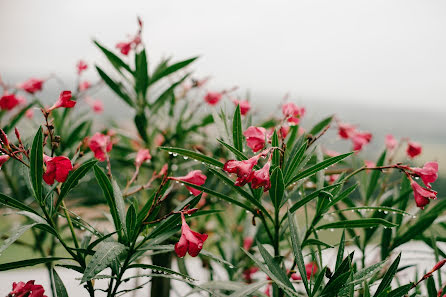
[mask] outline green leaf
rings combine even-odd
[[[116,208],[120,223],[121,227],[126,235],[127,235],[126,219],[125,206],[123,198],[122,193],[115,179],[112,178],[112,183],[111,181],[113,191],[114,199],[114,200],[116,204]]]
[[[43,170],[43,140],[42,127],[39,128],[34,138],[30,155],[30,173],[31,183],[33,188],[34,196],[37,200],[37,201],[41,202],[42,198],[42,194],[43,188],[42,184]]]
[[[37,224],[35,222],[34,224],[24,225],[17,228],[11,231],[9,236],[3,243],[0,247],[0,256],[3,251],[4,251],[12,244],[23,235],[23,234]]]
[[[60,204],[66,195],[78,184],[79,180],[83,178],[91,169],[91,168],[98,162],[94,159],[87,161],[74,171],[71,172],[66,180],[62,185],[55,209],[57,209]]]
[[[247,160],[248,158],[241,152],[234,147],[229,144],[225,143],[223,140],[217,139],[217,141],[228,149],[236,156],[237,160]]]
[[[287,161],[284,172],[285,178],[285,182],[288,183],[291,177],[302,160],[305,152],[306,151],[308,142],[305,141],[300,144],[300,142],[298,142],[291,152],[290,156]]]
[[[241,114],[239,105],[237,105],[233,118],[233,140],[234,146],[238,151],[243,152],[243,138],[244,138],[242,130]]]
[[[289,226],[291,237],[292,249],[294,254],[295,260],[304,285],[306,291],[309,296],[311,296],[311,293],[308,284],[306,269],[301,247],[301,243],[299,237],[295,222],[289,209],[287,214],[288,218]]]
[[[110,266],[115,262],[115,263],[119,262],[119,256],[126,250],[125,246],[118,242],[105,241],[100,243],[97,250],[91,259],[86,268],[84,274],[82,278],[81,283],[88,281],[95,277],[95,276],[106,268]]]
[[[319,163],[312,166],[301,172],[292,178],[287,184],[287,186],[291,185],[294,182],[304,178],[312,175],[319,171],[329,167],[330,166],[339,162],[354,153],[351,152],[349,153],[348,153],[333,157],[327,159]]]
[[[145,49],[143,49],[138,53],[136,53],[135,58],[135,72],[136,88],[139,94],[139,96],[141,96],[140,100],[145,100],[147,89],[149,85],[148,67],[146,53]],[[139,102],[140,104],[144,103],[145,105],[145,101],[143,102]]]
[[[431,226],[438,216],[437,214],[429,215],[431,214],[424,216],[420,216],[416,223],[409,227],[405,232],[400,235],[398,235],[394,238],[393,243],[390,249],[392,250],[401,245],[411,240],[416,237],[416,236],[421,234]]]
[[[194,57],[189,59],[175,63],[169,66],[165,65],[165,66],[161,68],[162,70],[154,72],[150,80],[150,84],[154,84],[154,83],[162,78],[179,70],[185,67],[196,60],[199,57]]]
[[[140,136],[146,143],[148,140],[147,130],[148,122],[144,112],[143,111],[141,112],[136,114],[134,118],[134,122]]]
[[[268,283],[267,281],[262,281],[247,285],[243,287],[243,288],[236,291],[230,295],[228,296],[231,297],[244,297],[249,296],[257,291]]]
[[[8,123],[3,129],[6,134],[10,132],[13,128],[15,128],[18,123],[23,117],[28,109],[29,109],[37,103],[36,101],[32,101],[31,103],[24,107],[12,118],[8,120]]]
[[[336,266],[336,270],[340,266],[342,262],[344,257],[345,243],[345,230],[343,230],[342,235],[338,249],[336,261],[335,268]]]
[[[134,108],[135,106],[134,102],[132,100],[129,96],[129,95],[124,92],[121,87],[120,84],[117,83],[106,74],[100,67],[96,66],[99,75],[106,84],[126,103],[130,106]]]
[[[314,135],[318,134],[320,132],[327,126],[330,124],[334,116],[333,115],[324,119],[318,123],[310,130],[309,134]]]
[[[40,264],[50,263],[54,261],[63,260],[68,260],[71,258],[57,257],[44,257],[42,258],[37,258],[18,261],[0,264],[0,271],[5,271],[20,268],[34,266]]]
[[[290,212],[293,213],[310,201],[317,197],[322,193],[341,185],[342,184],[331,184],[333,185],[329,185],[323,188],[313,192],[310,194],[304,197],[300,200],[295,203],[290,209]]]
[[[121,73],[121,68],[123,68],[129,72],[129,73],[133,73],[132,72],[129,66],[124,62],[116,55],[115,54],[104,47],[98,42],[94,40],[95,45],[101,50],[109,61],[117,71]]]
[[[131,204],[127,211],[126,220],[127,235],[128,235],[129,242],[131,242],[136,234],[137,230],[135,229],[137,228],[136,223],[137,218],[136,211],[133,205],[134,204]]]
[[[189,150],[181,148],[167,147],[159,147],[159,149],[167,151],[173,154],[177,154],[190,158],[197,160],[197,161],[205,163],[214,166],[222,168],[224,164],[217,160],[211,157],[205,156],[207,155],[202,154]]]
[[[36,210],[11,197],[8,196],[1,193],[0,194],[0,203],[13,208],[30,212],[40,216]]]
[[[374,295],[374,297],[376,297],[388,287],[391,283],[393,278],[397,271],[401,256],[401,252],[393,262],[385,274]]]
[[[388,293],[385,294],[388,294],[384,296],[388,297],[401,297],[406,296],[411,289],[412,288],[412,284],[410,283],[395,289]],[[385,293],[384,291],[383,293]]]
[[[342,287],[347,281],[351,275],[351,271],[348,271],[341,274],[337,277],[330,280],[324,288],[320,296],[327,296],[332,297],[337,296]]]
[[[314,245],[321,246],[325,248],[334,248],[334,246],[326,243],[320,240],[316,239],[313,239],[312,238],[305,240],[302,244],[302,248],[306,246],[310,246]]]
[[[426,282],[427,292],[428,290],[428,296],[431,297],[437,297],[437,292],[434,279],[432,278],[434,277],[429,277]]]
[[[158,270],[159,271],[168,274],[172,275],[176,275],[186,279],[191,279],[191,277],[187,275],[180,273],[168,268],[156,265],[149,264],[135,263],[128,266],[129,269],[135,268],[144,269],[150,269],[154,271],[158,271],[154,274],[159,274]]]
[[[283,198],[284,192],[284,184],[283,177],[281,169],[278,166],[273,172],[271,176],[271,189],[270,187],[269,193],[272,202],[277,212],[280,207]]]
[[[397,225],[386,220],[379,218],[363,218],[365,219],[351,220],[341,221],[330,223],[317,227],[316,230],[327,229],[329,229],[334,228],[332,229],[341,228],[363,228],[376,227],[381,225],[385,227],[393,227],[397,226]]]
[[[377,185],[378,185],[378,181],[381,174],[381,170],[373,170],[372,174],[371,172],[370,180],[368,184],[366,195],[366,199],[368,200],[373,194],[375,190]],[[379,158],[376,164],[376,166],[383,166],[386,156],[386,150],[384,150],[384,151]]]
[[[170,87],[165,90],[153,103],[151,106],[151,111],[154,115],[165,103],[170,97],[170,96],[174,96],[174,92],[175,88],[183,82],[190,74],[186,74],[176,82],[170,85]]]
[[[68,297],[68,293],[67,293],[66,289],[62,280],[55,270],[53,267],[52,272],[54,280],[54,287],[56,292],[56,296],[59,297]]]
[[[280,151],[277,149],[276,148],[273,152],[272,163],[273,168],[279,166],[280,166]],[[279,139],[276,131],[274,129],[274,132],[271,139],[272,142],[271,143],[272,147],[279,147]]]
[[[122,226],[116,203],[112,184],[106,175],[101,168],[94,164],[94,171],[97,181],[103,192],[105,198],[109,207],[118,236],[121,238],[122,230]]]

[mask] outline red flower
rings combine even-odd
[[[396,147],[398,143],[396,139],[395,139],[393,135],[389,134],[385,136],[385,144],[388,150],[391,151],[396,148]]]
[[[117,44],[116,43],[116,48],[120,50],[121,54],[126,55],[128,55],[131,49],[132,42],[121,42]]]
[[[339,123],[338,126],[338,134],[341,138],[345,139],[349,139],[350,138],[355,134],[356,130],[355,126],[349,124],[343,123]]]
[[[424,209],[424,205],[425,207],[431,201],[428,199],[436,199],[437,192],[430,189],[427,189],[422,187],[416,182],[412,179],[410,179],[411,186],[413,190],[415,201],[418,208]]]
[[[195,185],[202,186],[205,182],[207,178],[201,171],[202,170],[194,170],[190,172],[185,176],[177,177],[170,177],[170,179],[178,181],[182,181],[194,184]],[[202,192],[202,191],[186,185],[186,188],[190,191],[192,195],[197,196]]]
[[[5,110],[11,110],[15,107],[21,103],[21,101],[19,97],[14,94],[10,94],[4,93],[2,97],[0,99],[0,109]]]
[[[79,61],[76,66],[77,68],[77,72],[79,76],[83,71],[87,70],[88,66],[83,60],[79,60]]]
[[[67,178],[69,173],[73,168],[70,160],[66,157],[62,156],[50,157],[44,154],[43,159],[47,167],[45,172],[43,176],[44,181],[49,185],[53,185],[55,180],[64,183]]]
[[[253,151],[254,153],[262,149],[265,145],[266,139],[265,141],[266,135],[266,129],[262,127],[260,127],[250,126],[243,134],[246,138],[247,144]]]
[[[245,279],[246,283],[252,283],[253,281],[252,275],[258,271],[259,271],[259,268],[257,267],[252,267],[245,269],[243,272],[243,278]]]
[[[259,154],[247,160],[240,161],[232,160],[227,161],[224,165],[223,170],[229,173],[235,173],[238,177],[235,183],[236,186],[242,186],[246,184],[248,182],[252,172],[253,167],[257,164],[259,159],[262,154]]]
[[[368,132],[355,132],[351,138],[351,139],[353,143],[353,150],[358,152],[362,150],[362,147],[370,142],[372,138],[372,134]]]
[[[210,105],[215,105],[221,100],[222,96],[222,94],[218,92],[208,92],[204,98],[205,102],[206,102]]]
[[[89,146],[92,151],[93,151],[95,158],[99,160],[100,161],[105,161],[106,159],[106,153],[111,151],[112,147],[112,143],[110,137],[111,136],[100,134],[102,133],[97,133],[93,135],[89,141]]]
[[[0,155],[0,169],[2,168],[3,164],[7,163],[5,162],[8,161],[10,157],[7,155]]]
[[[135,165],[136,167],[140,167],[144,162],[149,161],[152,157],[150,154],[150,153],[149,149],[140,149],[137,154],[135,160]]]
[[[82,81],[84,82],[80,82],[79,85],[79,91],[84,91],[90,88],[91,86],[90,82],[86,81]]]
[[[188,251],[190,256],[195,257],[199,254],[203,246],[203,244],[206,240],[208,236],[207,234],[201,234],[191,230],[186,221],[183,213],[181,213],[182,224],[181,231],[181,236],[179,241],[175,245],[175,252],[177,256],[181,258],[185,256]]]
[[[76,105],[76,101],[71,100],[72,96],[71,91],[63,91],[62,93],[61,91],[59,98],[55,104],[47,110],[49,111],[62,107],[67,108],[71,108],[75,106]]]
[[[431,183],[433,183],[438,177],[438,163],[436,162],[428,162],[424,164],[423,168],[408,168],[414,173],[420,177],[425,185],[429,188],[431,188],[430,182]]]
[[[303,107],[299,107],[293,103],[289,102],[291,103],[285,103],[282,107],[282,112],[285,117],[290,124],[291,125],[295,125],[299,124],[300,120],[300,118],[304,116],[305,112],[305,108]]]
[[[338,179],[340,175],[338,174],[333,174],[326,176],[326,178],[327,182],[331,185],[332,184]]]
[[[408,146],[406,150],[407,154],[410,158],[413,158],[417,156],[422,153],[422,148],[420,144],[416,142],[413,142],[409,141],[408,144]]]
[[[264,192],[265,192],[269,190],[271,186],[269,170],[270,170],[271,163],[269,160],[261,169],[252,172],[250,177],[249,180],[251,182],[251,186],[254,190],[260,187],[264,187]]]
[[[41,91],[43,86],[44,80],[39,79],[35,78],[32,78],[28,80],[19,85],[18,87],[31,94],[33,94],[38,91]]]
[[[306,275],[307,279],[310,279],[312,275],[316,275],[315,274],[318,270],[317,264],[313,262],[311,262],[305,265],[306,272]],[[296,273],[294,273],[290,275],[293,280],[301,280],[302,278],[301,276]]]
[[[31,280],[26,283],[22,282],[16,283],[14,282],[12,286],[12,290],[8,295],[8,297],[26,297],[24,296],[31,297],[46,297],[48,296],[42,294],[45,292],[43,286],[41,285],[34,285],[35,280]]]
[[[248,249],[249,251],[251,247],[253,243],[253,241],[254,241],[252,237],[246,237],[245,239],[244,237],[243,244],[243,248],[248,251]]]
[[[240,107],[241,116],[242,115],[246,115],[249,111],[251,109],[250,102],[247,100],[241,100],[241,101],[234,99],[233,102],[236,106],[239,105]]]

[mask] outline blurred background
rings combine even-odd
[[[163,57],[171,56],[176,60],[201,55],[194,67],[196,77],[212,76],[209,90],[221,90],[239,86],[239,95],[249,91],[251,100],[259,112],[269,110],[277,105],[288,92],[290,100],[308,108],[304,124],[320,119],[324,115],[335,113],[345,122],[360,124],[360,128],[374,133],[372,144],[365,151],[374,158],[383,146],[385,134],[391,133],[398,137],[408,137],[423,144],[424,151],[418,162],[440,160],[440,172],[446,173],[441,161],[446,162],[446,48],[446,2],[438,0],[426,1],[393,0],[389,1],[328,0],[324,1],[208,1],[204,0],[184,1],[120,1],[100,0],[92,1],[22,0],[4,1],[0,2],[0,33],[1,39],[0,74],[7,83],[16,83],[32,77],[45,77],[52,73],[56,74],[72,88],[68,83],[76,81],[75,65],[79,59],[104,65],[104,58],[93,44],[93,38],[110,48],[137,31],[136,16],[140,16],[144,22],[143,39],[148,47],[150,60],[157,61]],[[125,107],[112,93],[96,94],[105,102],[105,117],[127,116]],[[53,101],[62,87],[54,80],[45,85],[44,100]],[[91,66],[86,77],[94,82],[98,78]]]

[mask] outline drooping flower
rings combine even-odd
[[[32,78],[20,84],[18,87],[31,94],[33,94],[36,92],[41,91],[43,86],[44,80],[35,78]]]
[[[92,151],[93,151],[95,158],[99,160],[100,161],[105,161],[106,159],[106,153],[111,151],[112,147],[112,144],[111,139],[109,135],[105,135],[98,132],[98,133],[94,134],[89,141],[89,146]]]
[[[310,279],[312,275],[314,275],[318,270],[317,264],[315,262],[311,262],[305,265],[306,275],[307,279]],[[294,274],[291,274],[291,278],[294,280],[302,280],[302,277],[296,273],[292,273]]]
[[[438,163],[436,162],[428,162],[424,164],[423,168],[409,168],[412,172],[420,177],[425,185],[429,188],[431,188],[430,182],[431,183],[433,183],[438,177]]]
[[[3,164],[7,163],[5,162],[8,161],[10,157],[7,155],[0,155],[0,169],[2,168]]]
[[[422,148],[420,144],[416,142],[409,141],[408,144],[406,151],[408,156],[411,158],[414,158],[420,154],[421,154],[422,150]]]
[[[385,138],[385,144],[388,151],[391,151],[395,149],[398,143],[394,136],[391,134],[387,134]]]
[[[62,156],[50,157],[44,154],[43,159],[46,165],[46,170],[43,175],[44,181],[49,185],[53,185],[55,180],[64,183],[67,178],[69,173],[73,168],[70,160],[66,157]]]
[[[356,127],[352,125],[345,123],[339,123],[338,126],[338,134],[341,138],[345,139],[349,139],[350,138],[354,135],[356,131]]]
[[[208,92],[204,98],[205,102],[209,104],[210,105],[215,105],[220,101],[222,97],[222,93],[218,92]]]
[[[371,141],[372,137],[372,134],[368,132],[355,132],[351,138],[353,145],[353,150],[358,152],[362,150],[363,146],[367,144]]]
[[[61,91],[59,98],[54,105],[49,108],[48,111],[51,111],[57,108],[63,107],[66,108],[71,108],[75,106],[76,105],[76,101],[71,100],[72,96],[71,91],[63,91],[62,93]]]
[[[252,172],[253,167],[257,164],[259,159],[262,154],[257,154],[259,155],[254,156],[247,160],[240,161],[232,160],[227,161],[224,165],[223,170],[229,173],[234,173],[237,175],[237,179],[235,183],[236,186],[242,186],[246,184],[248,182]]]
[[[239,105],[240,107],[240,111],[241,115],[246,115],[249,111],[251,109],[250,102],[247,100],[238,100],[234,99],[233,102],[236,106]]]
[[[254,153],[260,150],[265,146],[266,138],[266,129],[262,127],[260,127],[250,126],[243,134],[246,138],[247,144],[252,150]]]
[[[79,75],[86,70],[87,70],[88,66],[86,62],[82,60],[79,60],[79,61],[76,66],[78,75]]]
[[[23,297],[27,296],[28,297],[47,297],[44,293],[45,291],[42,285],[36,285],[34,284],[35,280],[30,280],[25,284],[24,282],[20,282],[18,283],[14,282],[12,286],[12,290],[8,295],[8,297]]]
[[[410,179],[411,187],[412,187],[416,204],[418,208],[424,209],[424,205],[425,207],[431,201],[428,199],[436,199],[437,192],[430,189],[427,189],[422,187],[415,181],[411,178]]]
[[[90,88],[91,86],[90,82],[88,81],[84,81],[80,82],[78,87],[79,89],[79,91],[84,91]]]
[[[268,191],[271,187],[270,175],[269,172],[271,164],[271,163],[270,159],[261,169],[252,172],[250,177],[249,180],[251,182],[251,186],[253,189],[257,189],[257,188],[261,187],[265,188],[263,190],[264,192]]]
[[[170,177],[170,179],[178,181],[182,181],[190,183],[198,186],[202,186],[205,182],[207,178],[201,171],[202,170],[194,170],[190,172],[185,176],[177,177]],[[198,196],[202,191],[186,185],[186,187],[194,196]]]
[[[199,254],[203,246],[203,244],[206,240],[208,236],[207,234],[201,234],[197,232],[191,230],[186,221],[183,213],[181,213],[182,224],[181,231],[181,236],[179,241],[175,245],[175,252],[179,258],[183,258],[188,252],[190,256],[195,257]]]
[[[20,98],[14,94],[9,94],[5,92],[0,99],[0,109],[5,110],[11,110],[20,104],[21,102]]]
[[[149,149],[140,149],[137,153],[135,160],[135,165],[136,167],[140,167],[144,162],[149,161],[152,157],[150,153]]]

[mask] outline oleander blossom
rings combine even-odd
[[[79,91],[84,91],[88,90],[91,86],[91,83],[88,81],[83,81],[81,82],[80,82],[78,87]]]
[[[204,243],[209,236],[206,234],[201,234],[197,232],[191,230],[185,219],[184,213],[181,211],[181,217],[182,223],[180,240],[175,244],[175,252],[179,258],[183,258],[188,252],[190,256],[195,257],[199,254],[203,247]]]
[[[242,186],[246,184],[248,182],[252,172],[253,168],[258,162],[259,159],[262,154],[262,153],[257,155],[250,158],[251,159],[241,161],[231,160],[227,161],[224,165],[223,170],[229,173],[234,173],[238,176],[237,177],[235,184],[237,186]]]
[[[426,186],[426,187],[431,188],[431,183],[435,182],[438,177],[438,163],[436,162],[426,162],[422,168],[409,168],[409,170],[413,172],[416,175],[420,177],[423,182]]]
[[[69,173],[73,168],[70,160],[66,157],[62,156],[50,157],[44,154],[43,159],[46,165],[46,170],[43,175],[44,181],[49,185],[53,185],[55,180],[62,183],[66,181]]]
[[[372,138],[372,134],[368,132],[355,132],[351,138],[352,144],[353,142],[353,150],[357,152],[361,151],[364,145],[369,144]]]
[[[109,135],[105,135],[98,132],[97,132],[90,138],[89,142],[89,146],[92,151],[93,151],[95,158],[99,160],[100,161],[105,161],[106,159],[106,154],[111,151],[112,147],[112,144],[111,139]]]
[[[430,199],[437,199],[436,194],[437,196],[437,192],[433,190],[424,188],[411,178],[410,179],[410,183],[413,190],[415,201],[418,208],[424,209],[424,208],[430,201]]]
[[[266,140],[266,129],[262,127],[260,127],[250,126],[243,134],[246,138],[247,144],[252,150],[255,153],[264,148]]]
[[[243,240],[243,248],[247,251],[249,251],[251,248],[254,241],[255,240],[251,237],[245,237]]]
[[[49,108],[48,111],[51,111],[57,108],[63,107],[66,108],[71,108],[75,106],[76,105],[76,101],[71,100],[72,96],[72,95],[71,91],[62,91],[60,94],[59,98],[54,105]]]
[[[0,170],[4,164],[8,161],[10,157],[7,155],[0,155]]]
[[[140,149],[137,153],[136,157],[135,158],[135,166],[139,168],[144,162],[146,162],[150,161],[152,157],[150,153],[149,149]]]
[[[22,103],[20,97],[14,94],[9,94],[5,92],[0,99],[0,109],[5,110],[11,110]]]
[[[406,151],[407,155],[411,158],[415,158],[417,156],[421,154],[422,150],[422,148],[420,144],[416,142],[409,141],[408,144]]]
[[[47,297],[44,293],[45,291],[42,285],[36,285],[34,284],[35,280],[31,280],[26,283],[22,282],[13,282],[12,289],[12,290],[8,295],[7,297]]]
[[[219,92],[209,92],[205,95],[204,100],[205,102],[212,106],[217,104],[221,99],[223,95]]]
[[[352,138],[356,131],[356,127],[350,124],[344,123],[339,123],[338,126],[338,134],[341,138],[346,139]]]
[[[120,50],[121,54],[125,55],[127,56],[131,50],[132,48],[136,48],[141,42],[142,24],[143,26],[142,20],[139,18],[137,19],[138,23],[138,31],[137,33],[130,41],[126,42],[120,42],[116,44],[116,48]]]
[[[44,80],[35,78],[32,78],[20,84],[19,85],[18,87],[31,94],[33,94],[39,91],[41,91],[43,86]]]
[[[318,270],[317,264],[315,262],[311,262],[305,265],[306,274],[306,278],[309,279],[310,279],[312,275],[316,275],[315,274]],[[291,274],[291,278],[294,280],[302,280],[302,277],[296,273],[292,273],[294,274]]]
[[[235,100],[232,100],[236,107],[238,105],[240,107],[240,111],[241,115],[246,115],[249,111],[251,109],[250,102],[247,100],[239,100],[233,99]]]
[[[303,107],[299,107],[293,103],[289,102],[282,105],[282,112],[284,116],[287,120],[290,125],[295,125],[299,124],[301,118],[304,116],[305,112],[305,108]]]
[[[81,75],[81,73],[88,69],[88,65],[85,61],[81,60],[80,59],[76,65],[78,75]]]
[[[269,172],[271,164],[271,160],[269,160],[261,169],[252,172],[249,178],[250,183],[251,181],[251,187],[254,189],[258,189],[256,188],[263,187],[264,192],[268,191],[271,187],[270,175]]]
[[[207,178],[201,171],[202,170],[194,170],[190,172],[185,176],[177,177],[170,177],[170,179],[177,181],[181,181],[190,183],[198,186],[202,186],[205,182]],[[197,196],[203,191],[194,188],[187,185],[184,186],[190,191],[192,195]]]
[[[397,147],[398,143],[394,136],[391,134],[387,134],[385,137],[385,143],[387,150],[391,151],[395,149]]]

